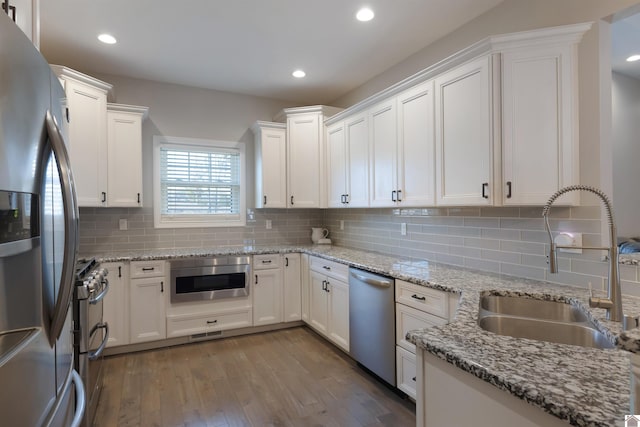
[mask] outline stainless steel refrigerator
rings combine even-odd
[[[0,424],[8,426],[71,426],[79,424],[84,408],[84,395],[82,382],[73,368],[73,328],[70,308],[77,250],[78,216],[72,176],[61,128],[66,116],[64,91],[45,60],[27,38],[5,14],[0,13]]]

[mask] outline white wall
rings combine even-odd
[[[640,192],[637,187],[640,182],[640,80],[613,72],[612,77],[613,162],[615,166],[613,177],[613,184],[614,188],[613,201],[615,211],[626,213],[617,217],[618,236],[635,237],[640,236]]]

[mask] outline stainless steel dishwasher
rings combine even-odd
[[[350,354],[358,363],[391,385],[396,386],[395,326],[395,288],[393,279],[356,269],[350,267],[349,288],[349,322]]]

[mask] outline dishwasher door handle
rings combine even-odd
[[[393,286],[393,281],[389,280],[381,280],[365,276],[357,273],[351,270],[352,277],[356,278],[364,283],[379,287],[386,288]]]

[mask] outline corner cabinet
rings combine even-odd
[[[494,136],[491,56],[484,56],[445,73],[435,79],[436,183],[437,205],[460,206],[492,205]]]
[[[324,121],[326,117],[339,111],[337,108],[322,106],[306,107],[286,109],[282,112],[286,116],[287,130],[287,204],[288,208],[319,208],[326,207],[325,147],[325,130]]]
[[[108,155],[107,159],[108,171],[108,207],[133,207],[142,206],[142,123],[148,112],[148,108],[136,106],[108,103],[107,108],[107,139]]]
[[[53,70],[59,78],[64,88],[67,100],[68,141],[67,142],[75,179],[78,205],[82,207],[107,207],[107,160],[108,156],[107,139],[107,94],[112,89],[111,85],[63,66],[51,65]]]
[[[286,141],[286,125],[282,123],[277,123],[257,121],[251,128],[255,136],[255,175],[256,183],[255,192],[256,200],[255,204],[256,208],[287,208],[287,171],[286,152],[287,148]]]

